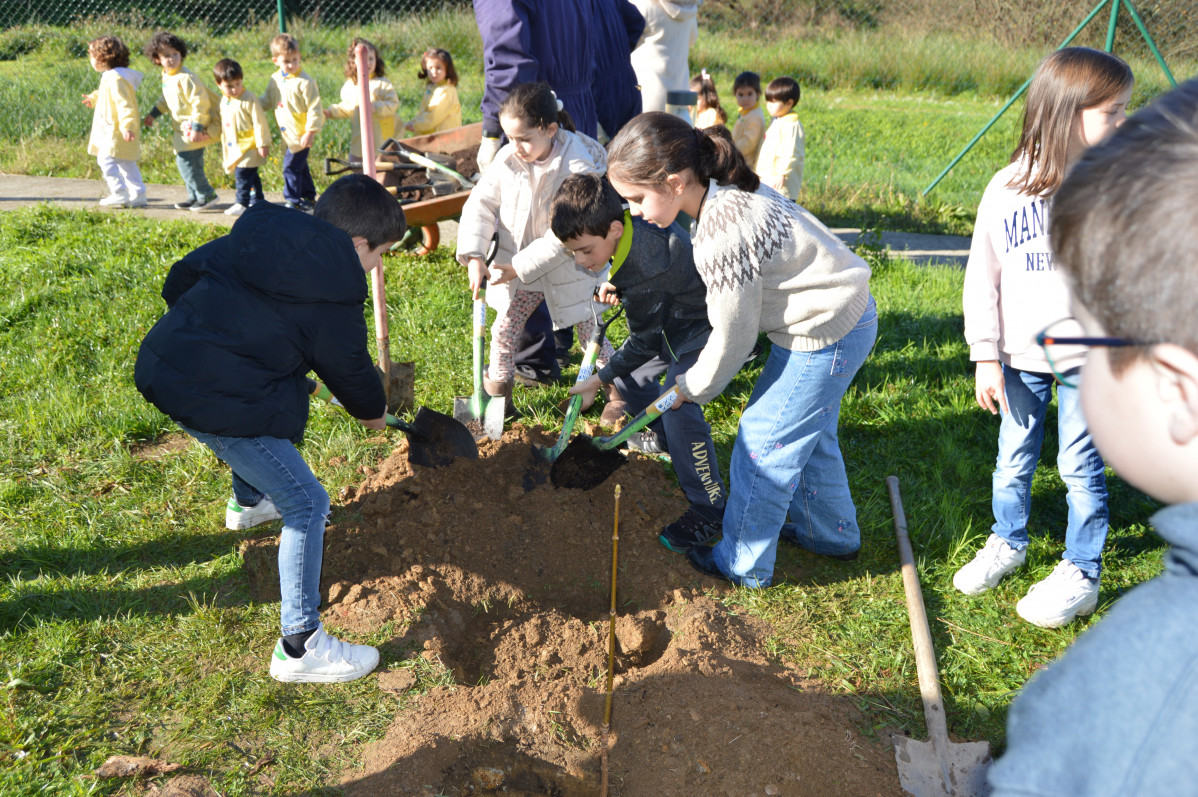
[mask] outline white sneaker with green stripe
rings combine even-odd
[[[278,640],[273,653],[270,668],[271,677],[281,682],[336,683],[352,681],[363,677],[371,672],[379,663],[379,653],[373,646],[349,644],[327,634],[322,623],[306,642],[304,655],[299,658],[290,657],[284,649],[282,638]]]
[[[227,504],[225,524],[229,530],[245,530],[281,518],[281,514],[269,497],[264,496],[258,504],[248,507],[241,506],[235,498],[230,498]]]

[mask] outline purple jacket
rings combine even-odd
[[[516,85],[542,80],[551,86],[573,119],[578,131],[594,138],[598,132],[595,103],[591,90],[595,57],[595,42],[593,34],[595,0],[555,0],[550,4],[536,0],[472,0],[484,48],[485,87],[481,104],[484,136],[498,138],[502,133],[498,118],[499,107],[505,97]],[[552,5],[552,11],[546,11],[545,5]]]

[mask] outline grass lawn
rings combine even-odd
[[[143,401],[132,385],[132,364],[140,338],[164,309],[158,291],[172,260],[220,232],[202,225],[41,207],[0,214],[0,548],[0,794],[130,794],[132,785],[86,777],[110,754],[150,755],[178,762],[207,777],[222,795],[322,793],[407,700],[381,691],[373,678],[337,687],[299,688],[270,681],[266,663],[277,632],[278,606],[250,601],[238,548],[243,535],[222,528],[228,473],[206,450],[179,438],[171,423]],[[872,729],[905,726],[922,735],[922,717],[884,478],[898,474],[939,656],[951,731],[962,738],[987,738],[1001,748],[1007,705],[1028,676],[1059,654],[1092,620],[1058,631],[1039,630],[1017,619],[1013,604],[1060,556],[1065,515],[1062,484],[1053,467],[1040,468],[1034,486],[1033,540],[1027,566],[986,595],[968,599],[951,589],[951,576],[986,535],[997,421],[973,406],[971,371],[961,333],[959,269],[914,266],[868,249],[881,318],[879,343],[842,404],[841,436],[864,535],[864,553],[857,562],[820,564],[811,580],[725,594],[728,606],[772,620],[771,653],[834,691],[857,696]],[[453,396],[469,393],[469,304],[464,281],[443,250],[428,260],[386,259],[392,357],[417,361],[417,403],[448,411]],[[1111,527],[1099,614],[1126,589],[1158,573],[1163,545],[1145,526],[1154,504],[1112,476]],[[330,406],[313,406],[304,454],[333,496],[390,451],[393,438],[366,430]],[[743,373],[708,410],[724,466],[755,371]],[[559,425],[562,388],[517,396],[536,421]],[[414,668],[420,693],[452,677],[408,649],[383,665]]]

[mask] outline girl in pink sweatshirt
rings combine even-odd
[[[1125,118],[1133,81],[1131,69],[1119,58],[1097,50],[1077,47],[1055,51],[1040,64],[1030,85],[1020,140],[1009,164],[990,181],[981,200],[966,272],[963,298],[966,339],[976,366],[975,399],[980,407],[1001,416],[997,462],[993,477],[992,505],[995,521],[984,547],[954,575],[955,588],[967,594],[983,593],[1026,560],[1032,479],[1040,453],[1053,384],[1057,381],[1059,454],[1056,465],[1067,488],[1068,517],[1063,558],[1048,577],[1033,586],[1015,608],[1022,618],[1042,627],[1057,627],[1096,609],[1102,550],[1109,524],[1103,461],[1092,443],[1080,406],[1076,382],[1079,363],[1039,345],[1036,334],[1049,327],[1056,335],[1079,335],[1064,276],[1056,270],[1047,231],[1052,197],[1070,166],[1089,147],[1107,138]]]

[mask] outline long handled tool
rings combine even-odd
[[[502,437],[506,403],[504,398],[490,396],[484,391],[482,382],[484,341],[486,318],[486,301],[481,297],[473,301],[472,315],[473,321],[473,394],[468,397],[454,397],[454,418],[473,430],[481,428],[481,433],[475,436],[498,440]],[[492,240],[484,262],[489,266],[496,255],[498,242],[497,235]]]
[[[671,386],[615,435],[597,438],[580,435],[570,442],[554,462],[550,474],[552,484],[557,487],[587,490],[592,489],[603,482],[626,462],[626,457],[615,449],[637,432],[655,420],[672,407],[679,397],[677,386]]]
[[[394,155],[429,169],[438,171],[456,180],[463,189],[470,189],[476,184],[476,180],[463,175],[446,165],[439,162],[429,155],[418,151],[394,139],[389,139],[380,147],[380,151],[387,155]]]
[[[914,797],[983,797],[989,793],[985,775],[991,758],[988,742],[951,742],[948,737],[944,706],[941,694],[934,649],[903,510],[897,476],[888,476],[886,480],[899,550],[903,580],[916,658],[918,677],[930,741],[924,742],[905,737],[895,737],[895,752],[901,787]]]
[[[348,172],[360,172],[364,170],[363,162],[350,161],[326,156],[324,163],[324,175],[332,176]],[[376,161],[373,168],[376,172],[399,171],[418,171],[424,168],[416,164]]]
[[[418,410],[413,423],[404,422],[388,412],[384,416],[388,427],[398,429],[406,433],[409,441],[408,459],[411,463],[433,468],[448,465],[458,457],[476,459],[479,453],[473,437],[465,426],[448,416],[422,406]],[[309,378],[308,383],[309,393],[336,406],[343,406],[325,385]]]
[[[607,797],[609,772],[608,767],[609,737],[613,692],[616,637],[615,629],[617,609],[618,542],[619,514],[621,487],[618,483],[614,489],[614,514],[612,544],[612,561],[611,596],[609,616],[608,663],[606,685],[606,699],[602,732],[601,771],[601,797]]]
[[[596,320],[595,328],[587,343],[582,363],[575,384],[588,380],[594,374],[594,367],[607,329],[623,312],[622,305],[601,324]],[[541,447],[534,447],[534,453],[539,457],[551,463],[555,461],[566,447],[581,408],[582,395],[574,395],[570,401],[561,432],[554,446],[549,448]]]

